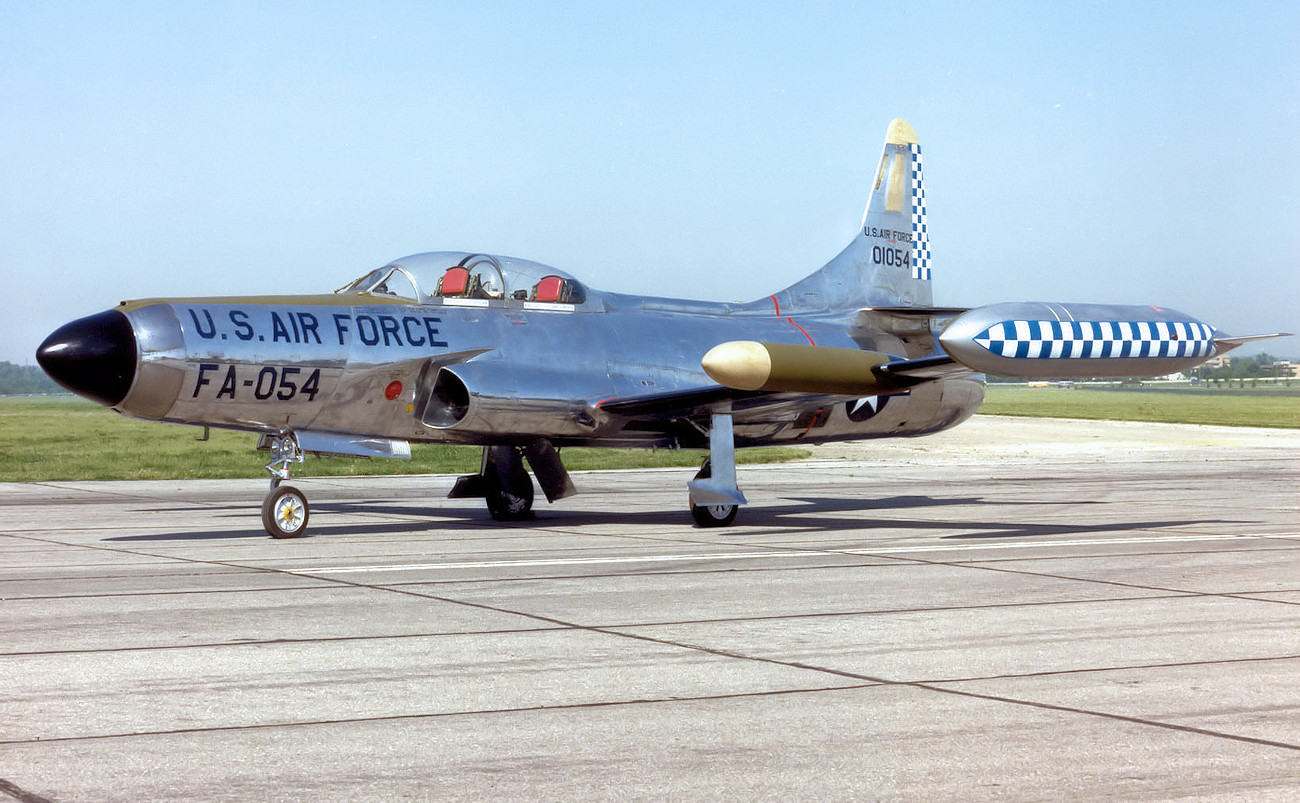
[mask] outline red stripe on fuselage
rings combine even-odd
[[[816,345],[813,339],[804,328],[794,321],[793,318],[787,317],[787,321],[797,328],[808,340],[811,345]]]
[[[820,407],[816,409],[808,426],[802,433],[796,437],[796,440],[801,439],[808,434],[817,423],[824,409]]]

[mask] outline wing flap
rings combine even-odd
[[[913,383],[943,379],[976,375],[976,371],[957,362],[947,355],[937,354],[917,359],[896,360],[881,365],[875,369],[878,374],[896,377],[901,381],[909,381]]]
[[[632,418],[648,417],[653,418],[670,417],[689,414],[710,408],[724,402],[736,402],[775,395],[771,392],[742,390],[716,385],[712,385],[663,393],[608,399],[596,402],[593,406],[604,412]]]

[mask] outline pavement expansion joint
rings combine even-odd
[[[683,506],[690,469],[585,473],[583,490],[517,527],[491,522],[479,503],[432,498],[449,478],[315,479],[311,538],[278,541],[262,535],[257,515],[264,481],[55,483],[0,487],[0,620],[6,800],[31,789],[58,799],[269,798],[404,797],[590,796],[595,784],[636,796],[870,796],[912,799],[1160,797],[1190,793],[1295,798],[1300,666],[1297,501],[1300,431],[1273,435],[1205,433],[1143,426],[978,421],[916,448],[913,441],[831,445],[842,461],[742,467],[741,484],[752,502],[729,528],[696,529]]]

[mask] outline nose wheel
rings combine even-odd
[[[265,530],[274,538],[294,538],[300,536],[305,531],[310,513],[309,504],[304,494],[294,486],[279,485],[266,496],[262,505],[262,520]]]
[[[283,483],[291,479],[290,464],[304,462],[304,456],[292,432],[279,435],[272,440],[270,446],[273,459],[265,467],[271,473],[270,490],[262,504],[261,516],[264,528],[271,537],[279,539],[300,537],[305,532],[310,514],[310,508],[305,494],[297,488]]]

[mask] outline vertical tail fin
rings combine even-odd
[[[931,306],[931,258],[920,147],[914,131],[906,121],[897,118],[890,124],[860,231],[846,248],[823,268],[775,295],[780,309],[795,312],[854,310],[868,306]]]

